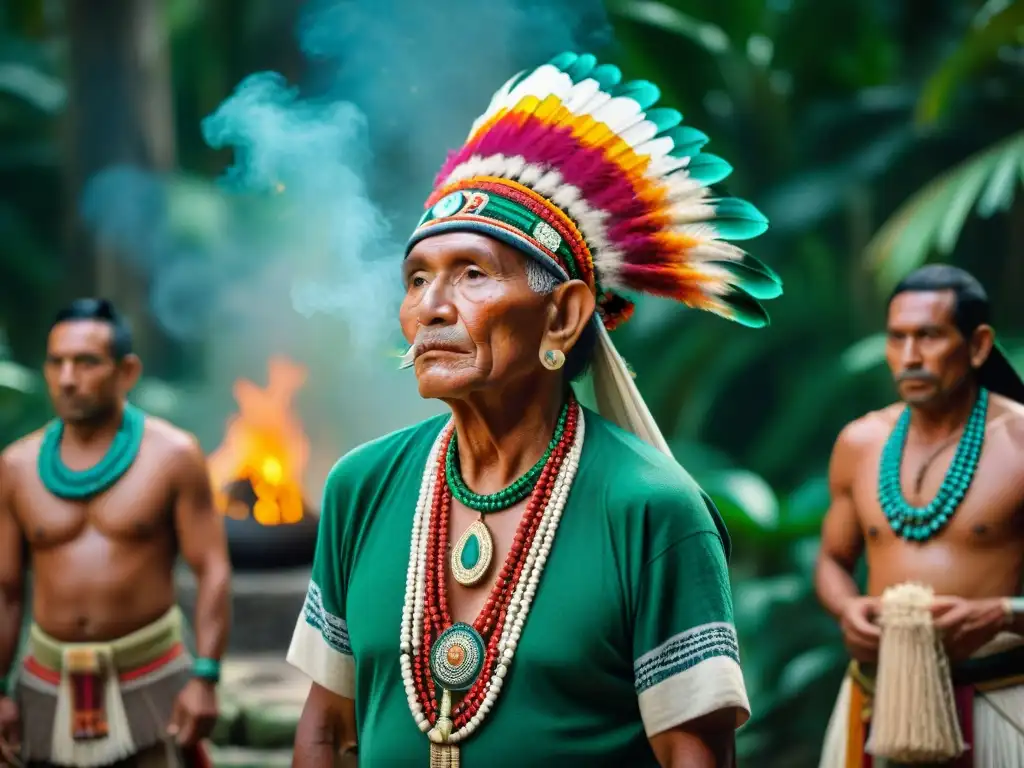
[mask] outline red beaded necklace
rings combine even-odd
[[[460,728],[476,715],[485,699],[490,679],[498,659],[498,648],[509,605],[524,568],[541,520],[554,488],[555,481],[575,438],[579,409],[573,404],[569,411],[563,435],[544,468],[536,487],[531,495],[507,557],[488,599],[472,626],[486,643],[483,666],[478,677],[452,714],[454,726]],[[417,697],[430,724],[436,723],[439,711],[435,687],[429,667],[431,648],[440,634],[453,623],[448,607],[446,577],[449,517],[453,495],[446,482],[444,462],[439,462],[430,512],[426,557],[425,587],[422,637],[419,652],[413,656],[413,678]],[[452,428],[443,440],[441,456],[446,451],[453,433]]]

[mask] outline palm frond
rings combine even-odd
[[[941,255],[948,255],[955,247],[967,217],[973,208],[983,219],[1009,208],[1015,197],[1018,181],[1024,181],[1024,131],[1017,133],[974,155],[932,181],[906,201],[882,227],[866,247],[865,256],[870,267],[875,271],[881,288],[890,289],[908,272],[924,263],[933,251]]]
[[[713,55],[725,54],[733,48],[727,33],[719,26],[693,17],[667,3],[656,0],[613,0],[609,5],[609,9],[617,15],[685,38]]]
[[[1000,50],[1019,41],[1024,25],[1024,3],[1001,0],[989,0],[977,13],[971,26],[957,47],[932,74],[924,84],[916,109],[916,119],[919,125],[928,125],[939,119],[948,109],[959,86],[974,73],[996,61]]]

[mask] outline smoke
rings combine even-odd
[[[411,372],[395,372],[402,349],[397,324],[403,244],[447,152],[457,147],[493,91],[517,71],[537,65],[562,50],[601,50],[611,39],[600,0],[450,0],[438,4],[411,0],[309,0],[296,30],[307,67],[302,83],[289,83],[279,73],[256,73],[243,80],[201,126],[204,139],[213,149],[231,150],[232,162],[217,182],[175,174],[160,176],[135,168],[110,168],[90,180],[81,203],[81,215],[111,252],[149,277],[149,310],[167,333],[186,341],[202,340],[206,350],[205,397],[192,400],[203,442],[215,446],[224,416],[233,411],[229,384],[241,375],[262,382],[268,357],[283,353],[311,368],[303,410],[307,427],[314,421],[340,450],[437,410],[437,405],[419,402]]]

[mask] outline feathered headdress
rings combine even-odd
[[[424,214],[409,241],[408,248],[430,235],[453,230],[472,230],[500,239],[537,258],[564,279],[582,279],[594,290],[603,327],[609,331],[632,315],[633,304],[619,292],[633,291],[669,297],[751,327],[763,327],[769,320],[759,301],[781,296],[781,281],[770,269],[728,241],[755,238],[767,229],[767,219],[750,204],[736,198],[714,198],[708,187],[729,176],[732,167],[718,156],[702,152],[708,136],[682,122],[682,115],[674,109],[655,106],[661,91],[647,80],[622,83],[621,71],[613,65],[599,65],[591,54],[564,53],[538,68],[515,75],[493,97],[485,113],[474,122],[465,146],[451,154],[439,174]],[[615,381],[620,400],[638,400],[605,404],[610,417],[668,451],[631,381]],[[604,331],[595,363],[595,390],[607,376],[631,378]]]

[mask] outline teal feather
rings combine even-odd
[[[766,275],[754,268],[748,266],[740,261],[714,261],[715,265],[728,271],[736,280],[735,285],[757,300],[770,300],[780,297],[783,292],[781,281]]]
[[[674,147],[669,154],[673,157],[680,158],[689,157],[698,153],[708,143],[709,139],[707,135],[696,129],[685,125],[681,125],[672,128],[664,134],[673,139]]]
[[[567,71],[576,61],[580,57],[575,52],[564,52],[552,58],[549,62],[550,65],[562,71]]]
[[[713,224],[722,239],[729,240],[742,240],[754,238],[764,233],[768,227],[768,220],[757,208],[747,201],[736,198],[723,198],[714,203],[716,212]]]
[[[602,91],[608,92],[620,83],[622,78],[622,74],[620,69],[614,65],[604,64],[595,68],[590,77],[597,81]]]
[[[586,79],[591,73],[597,65],[597,58],[591,54],[583,54],[569,67],[564,70],[572,80],[574,84]]]
[[[616,88],[612,95],[617,98],[625,97],[630,98],[637,102],[642,110],[646,111],[658,101],[661,95],[660,90],[655,84],[648,81],[638,80],[622,84]]]
[[[683,118],[682,114],[677,110],[670,108],[655,108],[648,111],[645,116],[647,120],[655,124],[659,135],[679,125]]]
[[[732,173],[732,166],[725,160],[715,155],[704,153],[700,153],[693,156],[686,169],[690,177],[705,185],[715,184],[727,178]]]
[[[749,328],[766,328],[770,323],[769,317],[766,311],[755,298],[741,288],[735,287],[730,293],[717,299],[726,307],[726,316],[731,320]]]
[[[777,273],[757,258],[750,255],[751,254],[744,253],[742,258],[739,263],[741,263],[748,269],[753,270],[781,286],[782,284],[782,279]]]

